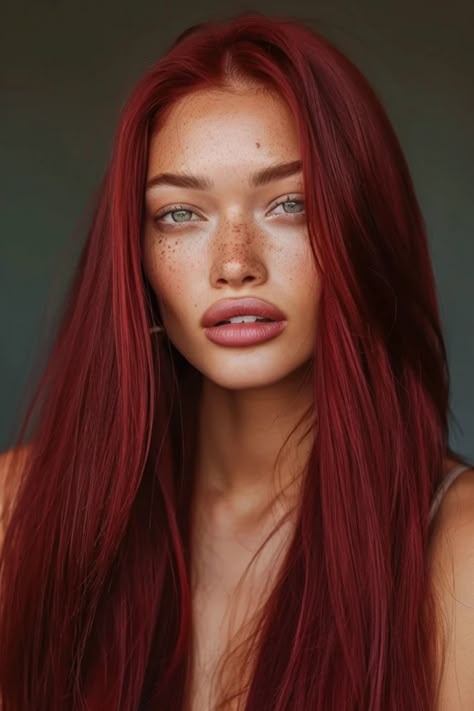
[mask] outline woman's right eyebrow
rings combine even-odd
[[[159,173],[148,181],[146,191],[161,185],[167,185],[184,188],[200,190],[212,190],[214,187],[214,183],[206,177],[182,173]],[[258,171],[251,176],[250,181],[250,187],[259,187],[268,183],[294,175],[302,171],[302,162],[299,160],[268,166]]]

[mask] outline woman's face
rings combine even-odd
[[[203,90],[182,99],[171,108],[163,123],[151,138],[149,158],[143,255],[145,273],[157,296],[162,320],[168,337],[184,357],[207,378],[224,388],[237,389],[267,386],[297,375],[299,369],[313,357],[320,284],[308,239],[304,209],[304,191],[299,142],[293,117],[283,100],[267,92],[250,90],[240,93]],[[214,325],[240,315],[273,319],[266,322]],[[207,310],[216,304],[225,310],[207,314]],[[289,166],[278,174],[270,171],[284,164]]]

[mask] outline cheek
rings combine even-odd
[[[179,306],[186,302],[195,279],[191,278],[196,269],[196,262],[195,257],[179,239],[171,237],[160,237],[154,236],[145,240],[143,258],[143,262],[145,273],[157,297],[160,308],[169,311],[179,312]]]
[[[321,275],[316,264],[314,255],[309,245],[305,257],[300,266],[300,272],[301,276],[299,281],[302,292],[302,299],[307,302],[308,310],[314,314],[318,311],[318,308],[322,284]]]
[[[273,259],[282,280],[292,285],[293,289],[297,285],[303,288],[308,288],[308,285],[314,285],[318,279],[318,274],[313,253],[309,242],[307,238],[303,239],[301,235],[297,235],[295,239],[273,247]]]
[[[319,303],[321,288],[321,279],[310,244],[306,241],[305,245],[301,243],[296,244],[293,250],[288,251],[282,256],[281,273],[286,281],[289,292],[289,298],[292,300],[297,313],[301,314],[305,321],[313,327],[319,308]]]

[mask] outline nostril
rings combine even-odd
[[[210,275],[212,283],[220,287],[229,286],[254,286],[258,283],[263,282],[266,278],[267,271],[263,263],[257,263],[253,264],[235,261],[220,262],[213,264]]]
[[[246,275],[239,280],[236,278],[229,277],[227,279],[223,277],[218,278],[217,281],[218,284],[225,285],[235,281],[240,281],[243,283],[250,283],[256,280],[256,277],[252,275]]]

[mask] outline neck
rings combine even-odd
[[[232,505],[238,515],[247,516],[263,508],[278,495],[293,500],[299,489],[299,480],[307,462],[313,442],[311,420],[304,416],[311,412],[312,396],[310,381],[304,375],[308,369],[303,369],[284,381],[271,386],[236,391],[225,389],[208,380],[203,380],[199,409],[199,422],[197,476],[197,497]]]

